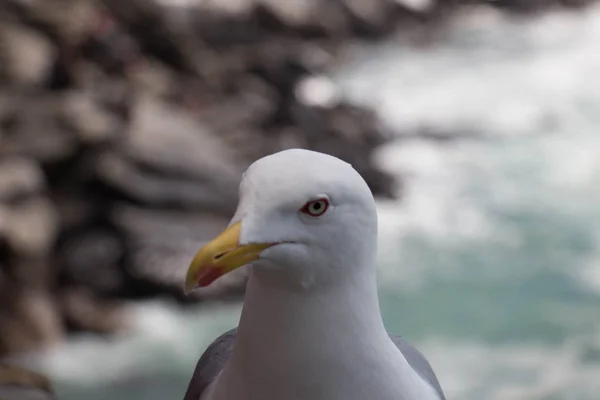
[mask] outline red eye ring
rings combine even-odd
[[[306,203],[300,210],[301,212],[314,217],[318,217],[324,214],[328,209],[330,204],[328,198],[320,198],[318,199],[312,200]]]

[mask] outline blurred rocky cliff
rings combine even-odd
[[[457,6],[476,1],[446,0],[4,0],[0,2],[0,354],[24,351],[59,341],[69,329],[109,333],[127,327],[121,307],[124,301],[163,295],[187,302],[180,291],[187,262],[199,245],[224,227],[237,204],[237,185],[242,171],[256,158],[284,148],[303,147],[333,154],[352,163],[379,197],[397,194],[396,183],[373,163],[373,153],[389,136],[373,111],[347,103],[323,74],[336,64],[339,52],[354,39],[375,40],[399,29],[420,34],[433,31]],[[553,6],[583,6],[586,0],[496,0],[494,6],[525,12]],[[242,273],[194,298],[239,293]]]

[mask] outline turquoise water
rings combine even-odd
[[[388,330],[405,335],[429,357],[449,399],[484,400],[597,400],[600,389],[600,146],[600,52],[600,9],[585,14],[554,14],[528,22],[507,20],[488,14],[461,18],[443,43],[422,50],[391,44],[356,50],[347,67],[334,76],[349,97],[378,106],[384,119],[400,134],[431,126],[449,134],[470,134],[447,143],[404,137],[382,151],[380,161],[387,168],[406,177],[406,192],[402,202],[380,202],[381,239],[379,265],[382,307]],[[79,337],[43,357],[42,364],[55,380],[60,400],[133,399],[157,400],[181,398],[196,359],[215,336],[236,324],[240,305],[218,305],[184,311],[165,301],[136,306],[132,313],[136,326],[134,333],[108,341],[90,337]]]

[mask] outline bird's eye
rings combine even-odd
[[[329,200],[325,198],[319,199],[307,202],[301,209],[300,211],[311,216],[316,217],[323,215],[329,207]]]

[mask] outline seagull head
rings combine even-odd
[[[240,186],[238,208],[227,229],[199,250],[189,266],[185,283],[186,294],[196,288],[208,286],[218,278],[244,265],[253,264],[253,274],[274,282],[304,289],[333,283],[372,268],[376,252],[377,232],[377,214],[373,196],[366,182],[351,165],[335,157],[321,153],[302,149],[291,149],[269,155],[254,162],[244,174]]]

